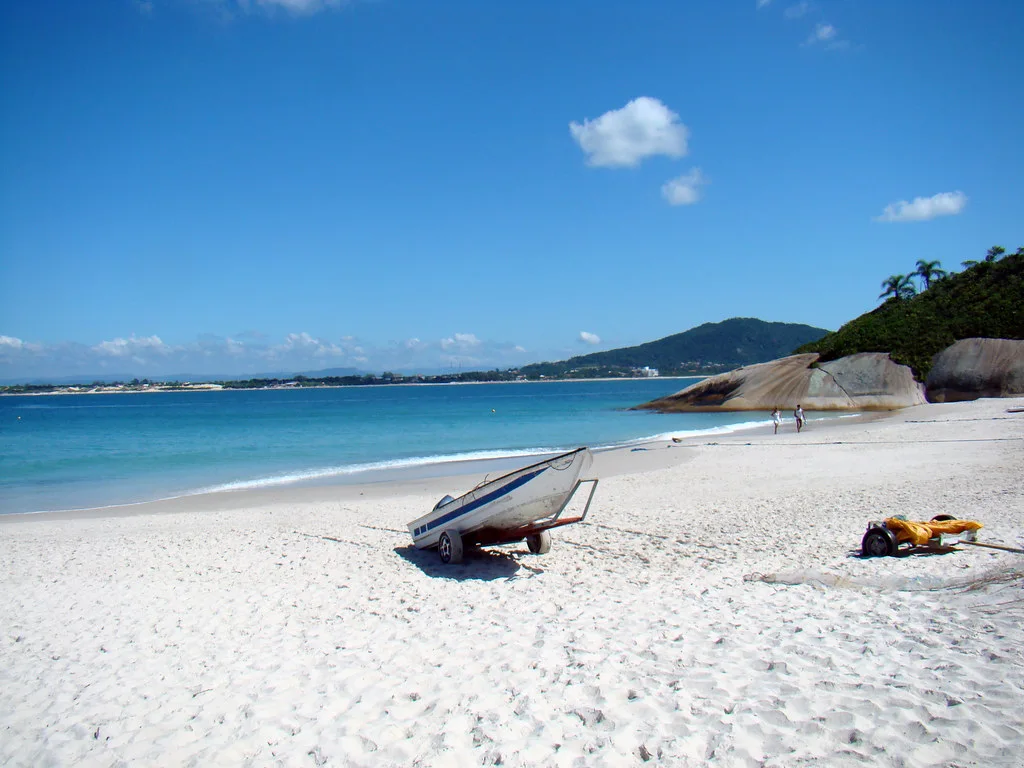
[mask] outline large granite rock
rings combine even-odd
[[[791,356],[770,362],[747,366],[703,380],[675,394],[636,407],[666,412],[681,411],[730,411],[792,409],[799,403],[807,410],[888,410],[926,403],[923,386],[915,380],[909,368],[893,362],[886,353],[863,353],[816,365],[820,355],[813,353]]]
[[[982,338],[969,338],[960,340],[936,355],[926,381],[926,393],[930,402],[949,402],[975,399],[981,397],[998,397],[1024,395],[1024,341],[1017,340]]]

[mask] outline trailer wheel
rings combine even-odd
[[[547,554],[550,550],[552,541],[550,532],[546,529],[538,533],[526,537],[526,541],[530,552],[534,554]]]
[[[463,544],[461,536],[458,531],[452,530],[445,530],[440,536],[438,544],[438,550],[441,561],[445,564],[456,564],[462,562],[463,558]]]
[[[898,544],[895,534],[886,527],[872,527],[866,531],[862,540],[862,557],[879,557],[896,555]]]
[[[945,514],[941,514],[933,517],[930,521],[935,522],[952,521],[958,519],[953,516]]]

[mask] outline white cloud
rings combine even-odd
[[[306,332],[300,333],[289,333],[286,337],[283,347],[288,350],[295,349],[314,349],[321,345],[319,341]]]
[[[244,343],[230,338],[225,340],[225,350],[229,357],[243,357],[246,353],[246,348]]]
[[[15,358],[20,358],[27,354],[34,354],[44,351],[43,345],[27,342],[19,338],[4,335],[0,335],[0,359],[11,360]]]
[[[271,357],[287,354],[297,353],[317,357],[337,357],[345,355],[345,351],[339,346],[312,336],[306,332],[292,333],[287,335],[283,344],[270,348],[269,353]]]
[[[787,7],[784,12],[784,16],[789,19],[795,19],[804,16],[810,9],[810,3],[806,0],[802,0],[802,2]]]
[[[826,23],[818,23],[806,42],[807,46],[817,43],[831,41],[837,36],[837,30],[833,25]]]
[[[656,98],[638,97],[620,109],[610,111],[593,120],[585,119],[582,124],[570,122],[570,133],[587,156],[587,163],[592,166],[615,167],[634,167],[647,157],[662,155],[677,158],[687,155],[688,128],[680,121],[679,116]]]
[[[942,216],[956,215],[962,212],[968,201],[968,197],[961,191],[939,193],[928,198],[918,197],[910,202],[903,200],[887,205],[881,215],[875,218],[876,221],[889,222],[923,221]]]
[[[759,10],[764,7],[768,5],[771,1],[772,0],[757,0],[757,9]]]
[[[579,335],[579,341],[587,344],[594,345],[600,344],[601,340],[598,335],[585,331],[581,331]]]
[[[663,196],[669,204],[674,206],[694,204],[701,199],[700,187],[708,183],[700,169],[695,167],[685,174],[670,180],[663,185],[661,191]]]
[[[473,334],[461,333],[456,333],[451,337],[442,339],[440,343],[442,349],[447,350],[454,349],[464,351],[475,348],[480,346],[482,342]]]
[[[167,355],[173,350],[156,335],[138,338],[133,335],[127,339],[119,337],[109,341],[104,341],[91,348],[97,353],[112,357],[134,357],[146,352],[151,352],[162,355]]]

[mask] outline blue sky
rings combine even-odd
[[[187,372],[228,374],[349,367],[372,371],[504,367],[641,343],[736,315],[834,328],[877,305],[881,280],[926,258],[953,269],[998,243],[1011,250],[1023,244],[1024,106],[1023,2],[724,0],[713,1],[403,0],[109,0],[81,2],[11,0],[0,7],[0,379],[112,372],[149,376]]]

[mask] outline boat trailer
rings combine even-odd
[[[959,519],[949,515],[941,514],[931,518],[931,526],[927,523],[910,523],[901,517],[888,518],[883,521],[873,521],[869,523],[862,539],[861,550],[862,557],[896,556],[900,551],[909,552],[921,549],[935,551],[946,551],[960,544],[977,544],[978,529],[982,527],[980,523]],[[929,531],[925,536],[921,534],[921,529]]]

